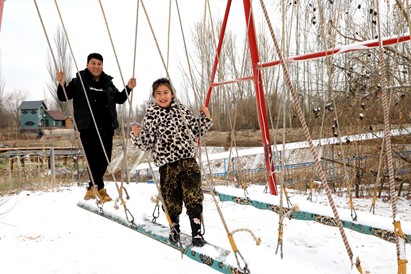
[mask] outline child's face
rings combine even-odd
[[[161,107],[165,108],[170,106],[173,96],[172,92],[168,86],[166,85],[160,84],[154,92],[154,98],[156,103]]]

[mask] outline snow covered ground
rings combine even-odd
[[[186,257],[181,258],[181,253],[128,228],[77,207],[76,203],[83,197],[85,190],[81,187],[71,187],[45,192],[23,192],[17,195],[0,198],[0,247],[1,273],[29,273],[33,274],[60,273],[96,273],[100,274],[135,273],[217,273],[215,271]],[[351,265],[338,229],[313,222],[285,219],[283,249],[284,259],[276,251],[277,243],[278,215],[268,210],[261,210],[228,202],[218,202],[229,230],[248,228],[263,241],[258,247],[250,235],[244,231],[233,235],[238,248],[252,273],[325,273],[359,273]],[[387,242],[376,237],[362,234],[346,229],[348,240],[355,256],[359,256],[363,269],[374,273],[396,273],[397,265],[395,244]],[[125,186],[131,196],[126,205],[137,221],[152,214],[154,207],[150,197],[157,192],[155,184],[133,183]],[[204,216],[206,229],[205,239],[227,249],[231,249],[223,225],[211,195],[206,195]],[[400,199],[398,203],[399,216],[406,227],[411,220],[411,207],[409,201]],[[371,200],[356,200],[358,219],[368,213]],[[376,213],[385,216],[390,217],[390,204],[379,200],[376,207]],[[181,219],[182,231],[190,232],[188,219],[184,212]],[[114,182],[109,182],[106,187],[113,198],[117,192]],[[303,195],[291,194],[291,200],[295,203],[307,200]],[[314,202],[327,205],[326,196],[314,196]],[[251,195],[255,193],[261,195],[262,187],[253,187],[248,190]],[[342,207],[347,207],[345,199],[336,197],[334,201]],[[158,221],[166,225],[165,214],[161,213]],[[114,202],[104,205],[106,210],[113,210]],[[234,256],[230,254],[229,261],[236,265]],[[117,213],[124,216],[124,211],[121,206]],[[407,255],[411,252],[410,244],[407,244]],[[411,268],[408,264],[406,269],[410,272]]]

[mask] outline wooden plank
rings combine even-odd
[[[148,220],[142,223],[134,224],[131,223],[124,218],[110,212],[101,211],[93,201],[79,201],[77,204],[79,207],[118,223],[124,226],[151,238],[179,251],[184,255],[195,261],[207,265],[217,271],[228,274],[235,273],[241,274],[245,272],[240,269],[227,263],[226,260],[230,252],[230,251],[212,244],[208,243],[203,247],[194,247],[190,246],[192,237],[184,233],[180,233],[181,243],[183,244],[173,244],[168,241],[169,228],[161,224],[152,222]]]

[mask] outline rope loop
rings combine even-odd
[[[160,214],[159,208],[159,204],[157,199],[157,202],[153,210],[152,216],[153,218],[152,217],[152,222],[154,222],[155,223]]]
[[[250,272],[250,269],[249,271],[248,266],[239,250],[238,250],[234,252],[235,257],[237,262],[237,264],[242,273],[247,274],[251,273]],[[242,260],[244,267],[241,267],[240,259]]]
[[[230,237],[231,239],[234,237],[232,237],[235,233],[240,232],[247,232],[251,235],[255,242],[258,247],[261,243],[261,239],[260,237],[256,237],[256,236],[250,229],[246,228],[239,228],[241,229],[236,229],[232,231],[230,235],[232,236]]]
[[[125,208],[125,213],[127,221],[133,225],[134,226],[135,226],[134,217],[130,210],[127,208]]]

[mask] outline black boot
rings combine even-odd
[[[175,217],[170,217],[170,218],[172,222],[170,229],[169,239],[170,243],[175,244],[177,244],[180,240],[180,229],[179,220],[179,216]]]
[[[192,231],[192,246],[197,247],[201,247],[205,245],[206,243],[201,232],[201,217],[199,216],[193,216],[195,217],[190,217],[190,223]]]

